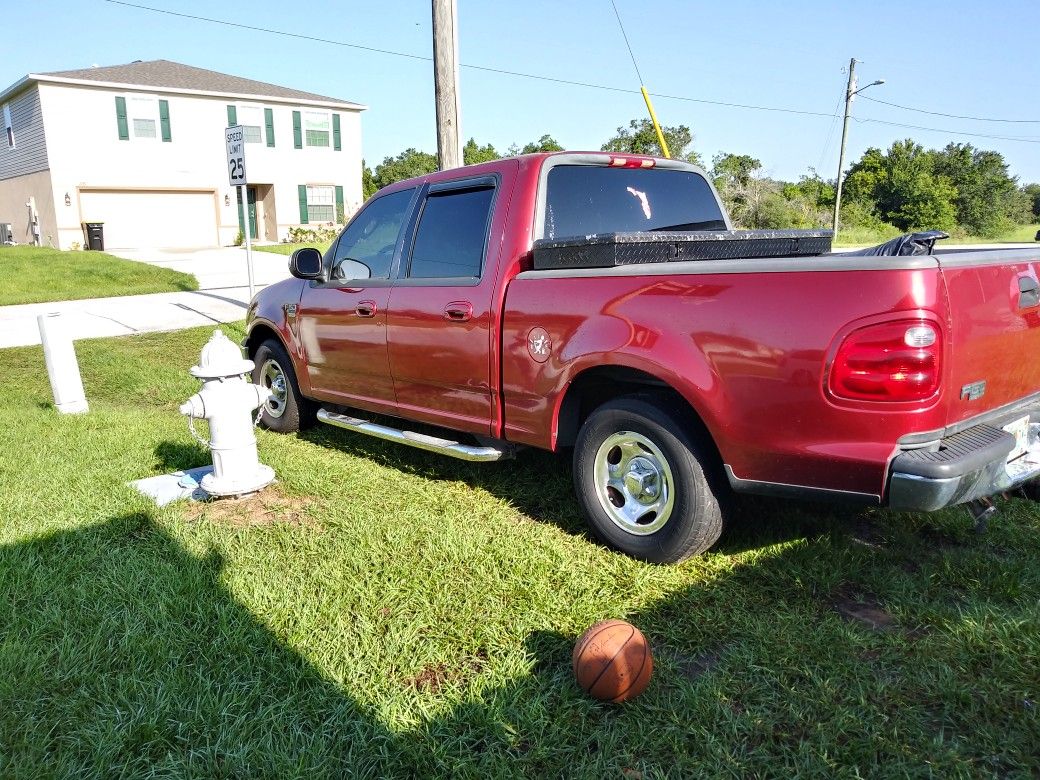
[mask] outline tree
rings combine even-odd
[[[1040,221],[1040,183],[1031,183],[1022,187],[1020,192],[1025,196],[1027,205],[1029,210],[1029,215],[1032,221],[1036,222]]]
[[[968,144],[951,143],[940,152],[934,153],[934,173],[947,178],[957,191],[954,201],[957,223],[974,235],[993,236],[1005,231],[1015,220],[1022,219],[1021,196],[1015,179],[1008,175],[1007,164],[999,152],[979,150]]]
[[[463,146],[463,161],[465,165],[472,165],[499,159],[501,156],[491,144],[482,147],[478,145],[473,137]]]
[[[376,167],[373,178],[373,182],[378,189],[398,181],[435,172],[438,168],[438,161],[435,155],[409,148],[394,157],[386,157],[381,164]]]
[[[720,152],[713,158],[711,174],[716,187],[720,189],[731,186],[747,186],[756,172],[761,169],[761,161],[748,155],[738,155]]]
[[[546,134],[536,141],[526,144],[520,151],[521,154],[526,154],[540,152],[545,152],[564,151],[564,149],[550,134]]]
[[[362,187],[363,199],[366,200],[374,194],[379,188],[376,182],[372,169],[368,167],[364,159],[362,162]]]
[[[618,126],[616,135],[609,140],[601,147],[601,151],[664,156],[652,123],[649,119],[633,120],[629,124],[628,128]],[[699,155],[691,149],[693,138],[690,128],[684,125],[673,127],[662,127],[662,132],[669,147],[672,158],[687,161],[698,165],[702,164]]]
[[[925,149],[911,139],[894,143],[886,153],[876,148],[867,149],[860,161],[853,165],[845,181],[845,191],[850,202],[868,214],[875,214],[883,221],[894,225],[903,231],[929,229],[952,230],[956,225],[956,204],[957,190],[948,176],[937,170],[937,152]]]

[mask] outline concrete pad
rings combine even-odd
[[[39,314],[59,313],[68,318],[68,326],[76,339],[118,336],[146,332],[168,331],[241,320],[245,315],[249,302],[246,251],[242,248],[233,247],[193,250],[111,250],[113,255],[193,274],[199,281],[201,290],[194,292],[177,292],[20,305],[0,307],[0,348],[40,344],[40,339],[36,319]],[[268,285],[290,277],[286,255],[254,251],[254,289],[259,290]]]
[[[128,484],[135,488],[144,495],[153,500],[159,508],[176,500],[189,499],[195,501],[209,500],[210,496],[200,486],[202,479],[207,475],[213,472],[213,465],[177,472],[133,481]]]
[[[68,327],[76,339],[108,337],[147,332],[176,330],[205,325],[236,321],[244,318],[248,304],[248,288],[232,288],[211,292],[181,292],[0,307],[0,348],[40,344],[40,340],[36,317],[41,314],[58,313],[68,318]]]

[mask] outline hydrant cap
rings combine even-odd
[[[209,341],[202,349],[199,364],[190,369],[191,375],[197,378],[206,379],[240,376],[251,371],[254,367],[254,362],[243,358],[239,347],[229,340],[221,330],[217,329]]]

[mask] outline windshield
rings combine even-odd
[[[582,165],[559,165],[549,170],[543,238],[558,239],[601,233],[648,231],[726,230],[726,223],[712,190],[702,176],[691,171],[664,169],[637,169]]]

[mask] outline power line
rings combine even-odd
[[[1032,137],[1013,137],[976,133],[940,128],[928,127],[891,122],[877,119],[869,118],[852,117],[853,121],[860,122],[867,122],[903,128],[945,133],[956,136],[967,136],[1035,144],[1040,144],[1040,138]]]
[[[168,10],[119,0],[104,0],[108,3],[193,20],[293,38],[428,62],[432,61],[431,57],[279,30]],[[639,90],[528,73],[486,66],[462,63],[460,67],[478,71],[548,82],[626,94],[641,94]],[[832,118],[834,114],[828,113],[721,101],[658,93],[651,93],[654,97],[726,107]]]
[[[108,3],[156,13],[258,32],[338,46],[422,61],[431,62],[431,57],[279,30],[168,10],[119,0],[104,0]],[[460,67],[478,71],[548,82],[626,94],[640,94],[639,90],[540,75],[486,66],[461,63]],[[837,114],[769,106],[765,106],[657,93],[651,93],[654,97],[679,101],[733,108],[829,118],[833,119]],[[968,136],[1027,143],[1040,143],[1040,139],[982,134],[896,123],[875,119],[852,117],[856,122],[869,122],[903,128],[947,133],[953,135]]]
[[[999,123],[1034,124],[1040,124],[1040,120],[992,118],[952,114],[933,111],[898,104],[864,95],[861,95],[863,99],[905,110],[937,116],[959,119]]]
[[[631,58],[638,80],[641,85],[644,84],[632,49],[628,38],[615,2],[611,0],[612,6],[614,11],[620,28]]]

